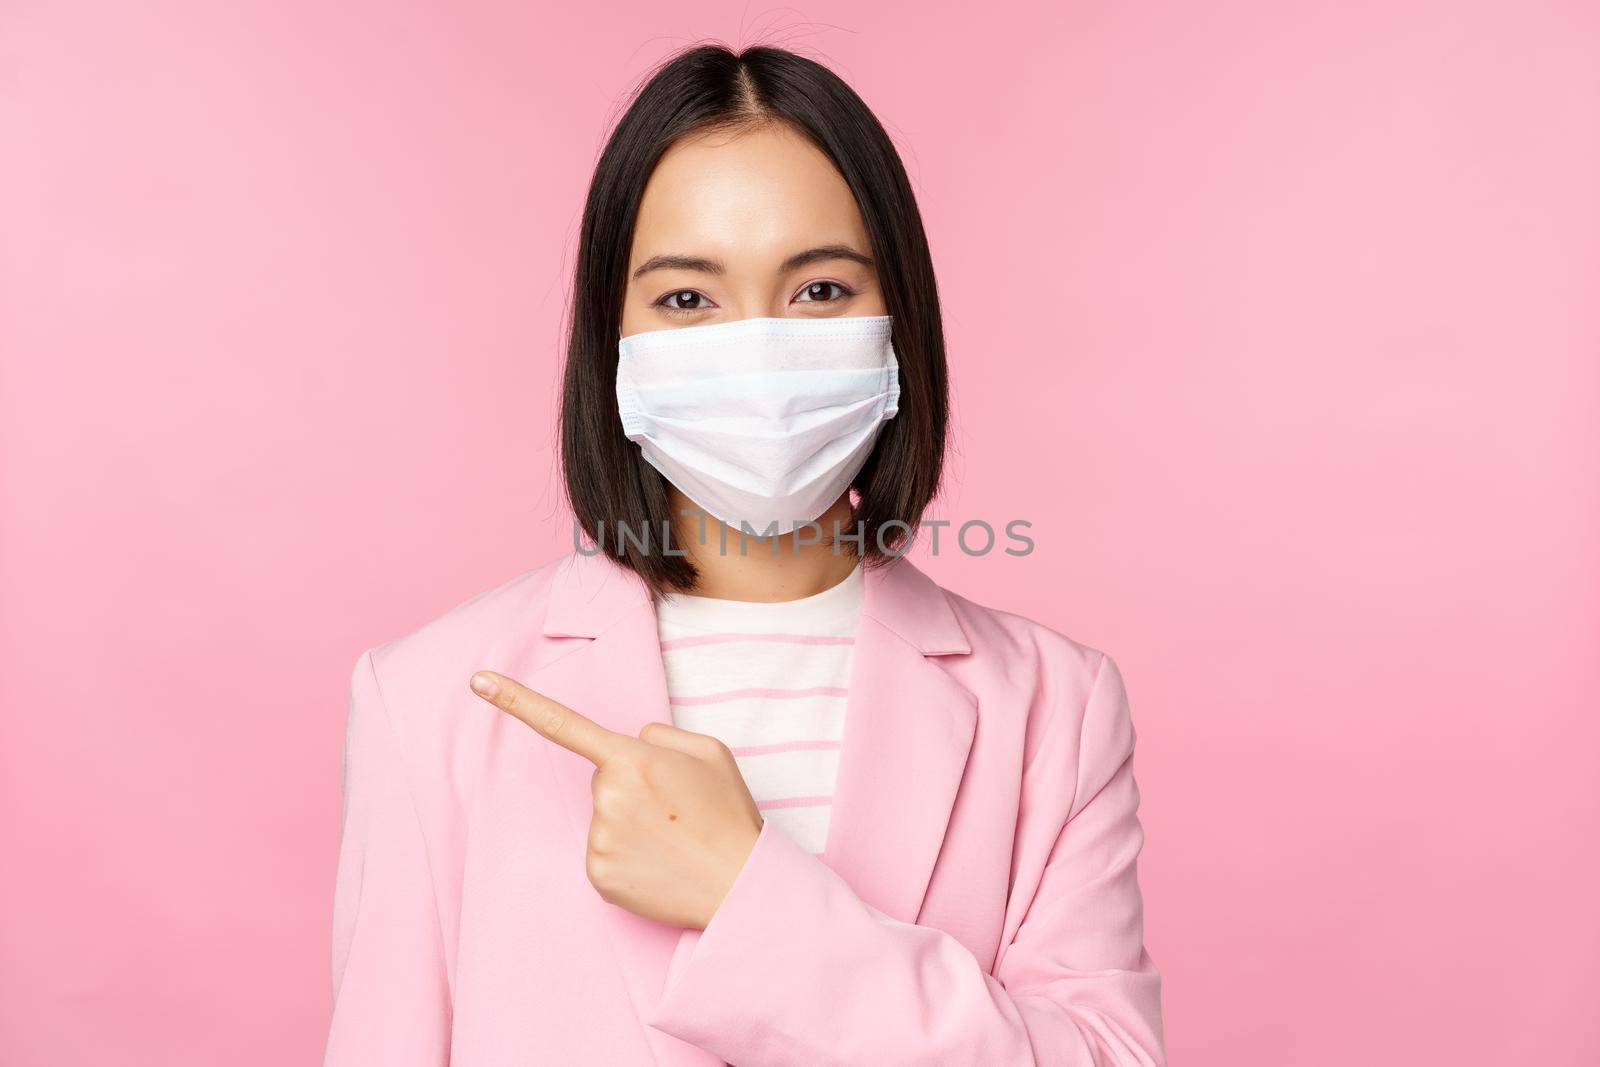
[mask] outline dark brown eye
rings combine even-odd
[[[684,312],[704,309],[705,305],[697,302],[706,300],[703,295],[693,290],[679,290],[665,295],[656,302],[654,306],[670,312]]]
[[[840,283],[832,281],[818,281],[808,284],[796,297],[803,302],[833,302],[851,294],[851,291]],[[837,295],[828,295],[832,290],[837,290]]]

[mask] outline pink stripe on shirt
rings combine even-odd
[[[820,739],[816,740],[795,740],[778,743],[733,747],[729,749],[734,756],[752,756],[799,750],[834,750],[842,748],[842,741],[836,740]]]
[[[831,795],[824,796],[813,796],[791,797],[757,801],[757,807],[762,810],[778,808],[803,807],[831,804],[833,799]]]

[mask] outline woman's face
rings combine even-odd
[[[852,194],[830,161],[802,136],[779,124],[737,134],[717,133],[683,138],[666,152],[652,174],[642,198],[631,249],[622,325],[622,335],[763,316],[825,318],[887,314],[871,261],[870,244]]]

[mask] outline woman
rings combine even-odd
[[[776,48],[685,51],[642,87],[599,159],[583,221],[562,412],[565,485],[584,537],[571,554],[502,584],[360,657],[352,676],[333,952],[335,1003],[325,1062],[332,1065],[667,1064],[1147,1065],[1164,1063],[1157,969],[1143,946],[1133,728],[1120,670],[1110,657],[1038,624],[944,591],[901,555],[939,481],[946,423],[945,369],[936,287],[918,211],[894,147],[861,100],[825,67]]]

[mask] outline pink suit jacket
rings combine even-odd
[[[334,895],[333,1014],[325,1051],[327,1067],[395,1067],[563,1064],[766,1067],[899,1064],[1133,1067],[1165,1064],[1158,973],[1145,947],[1136,862],[1143,840],[1132,761],[1135,738],[1122,676],[1111,658],[1031,620],[981,606],[941,588],[904,558],[867,574],[829,836],[818,858],[766,822],[727,896],[703,932],[660,924],[603,901],[586,879],[592,765],[471,694],[466,681],[477,668],[497,669],[625,734],[670,717],[652,605],[643,582],[603,558],[571,554],[471,598],[413,631],[361,654],[352,675],[345,753],[343,826]]]

